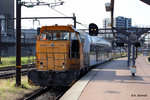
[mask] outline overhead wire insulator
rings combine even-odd
[[[32,4],[28,5],[24,5],[29,8],[31,8],[35,6]]]

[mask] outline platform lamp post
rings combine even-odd
[[[114,25],[114,0],[111,0],[111,3],[105,3],[106,10],[107,12],[111,12],[111,30],[113,34],[113,41],[117,41],[116,36],[113,29],[114,29],[114,26],[113,26]],[[107,25],[105,24],[105,25]],[[106,22],[105,22],[106,23]],[[106,27],[106,26],[105,27]]]
[[[114,23],[114,0],[111,0],[111,3],[107,3],[105,4],[106,10],[107,12],[111,12],[111,30],[113,34],[115,40],[115,35],[113,30],[114,26],[113,27]]]

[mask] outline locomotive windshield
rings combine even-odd
[[[77,38],[75,34],[75,32],[71,32],[71,40],[77,40]],[[69,33],[63,38],[66,39],[68,40],[69,38]]]
[[[41,34],[39,39],[43,41],[47,41],[48,39],[48,41],[55,40],[64,40],[62,41],[66,40],[69,40],[69,38],[65,38],[66,35],[70,33],[67,31],[51,31],[45,30],[47,31],[43,31]]]

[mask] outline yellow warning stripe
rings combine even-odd
[[[16,68],[21,68],[21,66],[16,66]]]

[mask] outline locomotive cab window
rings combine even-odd
[[[41,34],[40,40],[47,40],[47,34]]]
[[[75,32],[71,32],[71,40],[77,40],[77,38]]]
[[[47,40],[52,41],[53,40],[57,41],[62,40],[62,41],[67,40],[69,40],[69,38],[65,38],[65,36],[70,32],[64,31],[44,31],[41,33],[40,40],[44,41]]]

